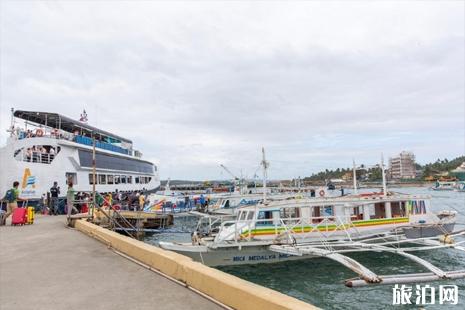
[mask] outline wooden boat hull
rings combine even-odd
[[[419,225],[406,228],[403,228],[403,231],[406,237],[406,238],[410,239],[427,238],[442,235],[453,232],[455,223],[447,223],[449,224],[437,225]]]

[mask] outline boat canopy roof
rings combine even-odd
[[[430,200],[432,196],[426,195],[414,195],[395,193],[397,194],[385,196],[380,195],[366,196],[353,195],[333,197],[311,198],[306,198],[287,200],[271,200],[266,204],[250,205],[239,207],[238,210],[252,210],[269,211],[281,208],[295,208],[336,205],[342,205],[346,207],[352,207],[383,202],[390,202],[414,200]]]
[[[21,119],[38,124],[55,128],[63,130],[72,133],[76,130],[83,131],[89,136],[93,133],[95,135],[109,138],[112,140],[119,140],[113,142],[123,142],[127,143],[132,144],[132,141],[128,139],[122,137],[97,128],[89,125],[85,123],[75,120],[63,115],[56,113],[45,112],[31,111],[26,111],[18,110],[14,112],[14,116]]]

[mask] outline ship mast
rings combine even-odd
[[[263,146],[262,148],[262,159],[261,164],[263,168],[263,201],[264,205],[267,201],[266,199],[267,197],[267,168],[269,167],[269,163],[266,160],[265,155],[265,151]]]
[[[356,166],[354,158],[353,160],[353,182],[354,194],[358,194],[357,186],[356,171]]]
[[[7,130],[7,132],[10,132],[10,136],[13,136],[14,134],[14,108],[11,108],[11,122],[10,129]]]
[[[382,152],[381,154],[381,167],[382,173],[383,191],[383,196],[386,197],[387,195],[387,189],[386,178],[384,164],[384,157]]]

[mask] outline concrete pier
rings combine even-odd
[[[144,309],[221,309],[218,305],[186,288],[124,258],[107,249],[105,245],[81,233],[65,227],[65,216],[37,216],[35,224],[21,227],[0,226],[0,306],[2,310],[45,309],[49,310],[60,309],[107,309],[111,310]]]

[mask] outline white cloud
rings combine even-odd
[[[218,165],[223,162],[238,173],[241,168],[252,174],[260,158],[260,148],[264,144],[272,161],[271,176],[276,178],[302,176],[321,169],[349,165],[353,156],[367,162],[377,162],[381,150],[388,156],[404,149],[413,150],[422,161],[465,154],[464,2],[458,2],[195,2],[80,2],[1,2],[1,40],[0,95],[2,129],[9,123],[8,108],[55,111],[75,118],[86,107],[92,124],[133,139],[148,159],[159,161],[162,177],[202,179],[224,177]],[[1,142],[5,141],[6,133],[1,131]]]

